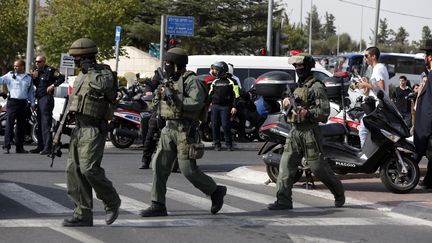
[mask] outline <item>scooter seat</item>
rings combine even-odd
[[[328,124],[320,125],[320,127],[321,133],[323,137],[329,137],[342,136],[346,134],[347,134],[347,130],[345,126],[341,124],[337,123],[332,123]]]

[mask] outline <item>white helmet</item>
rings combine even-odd
[[[230,75],[234,75],[234,71],[233,64],[229,63],[228,64],[228,69],[227,73],[232,74]]]

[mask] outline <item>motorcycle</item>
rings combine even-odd
[[[363,148],[356,147],[353,142],[349,140],[349,131],[345,124],[335,123],[320,125],[321,134],[323,139],[323,151],[324,159],[337,174],[358,173],[374,173],[379,170],[380,178],[385,187],[390,191],[396,193],[408,193],[418,184],[420,173],[418,165],[413,159],[415,149],[412,143],[406,140],[410,136],[409,130],[402,117],[388,97],[381,91],[377,92],[378,100],[378,105],[375,104],[375,100],[363,100],[363,109],[366,115],[362,120],[370,132]],[[284,144],[291,128],[285,121],[285,114],[278,112],[269,116],[261,128],[262,132],[268,136],[269,140],[263,145],[258,154],[262,155],[267,168],[267,172],[272,181],[276,181]],[[295,182],[299,180],[304,171],[308,172],[307,161],[302,160],[296,175]]]
[[[24,111],[26,116],[25,129],[24,143],[26,144],[37,143],[37,132],[36,134],[37,125],[36,112],[31,110],[30,104],[28,104],[25,111]],[[7,112],[6,103],[7,95],[3,93],[0,93],[0,97],[3,97],[4,101],[0,104],[0,135],[4,136],[5,134],[6,126]],[[14,129],[17,130],[16,126]],[[15,133],[16,135],[16,130]]]
[[[142,127],[142,119],[146,120],[150,119],[152,111],[151,106],[152,96],[146,96],[140,91],[133,91],[132,93],[125,89],[121,89],[122,97],[114,108],[113,117],[109,124],[109,130],[108,137],[114,146],[118,148],[128,148],[134,143],[136,139],[142,139],[142,129],[147,129],[146,127]]]

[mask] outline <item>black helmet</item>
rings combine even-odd
[[[176,47],[168,50],[165,56],[165,61],[168,61],[173,63],[177,65],[184,65],[188,64],[188,56],[185,50],[181,48]]]
[[[289,57],[288,62],[290,64],[294,65],[303,64],[305,69],[307,69],[309,70],[315,67],[315,61],[311,55],[304,53],[300,53],[300,54],[293,56]]]
[[[220,62],[216,62],[211,65],[212,70],[213,69],[216,69],[218,71],[217,78],[220,78],[225,76],[228,72],[228,66],[225,62],[221,61]]]
[[[94,41],[88,38],[81,38],[73,42],[69,49],[69,53],[72,57],[73,56],[94,55],[98,53],[98,49]]]

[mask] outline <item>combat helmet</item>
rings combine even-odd
[[[305,69],[309,69],[309,70],[315,67],[315,62],[314,58],[310,55],[306,53],[300,53],[300,54],[293,56],[289,57],[288,62],[289,64],[296,65],[302,64],[303,65]]]
[[[185,50],[181,48],[176,47],[168,50],[165,57],[165,61],[168,61],[173,63],[177,65],[181,65],[184,66],[187,64],[188,64],[188,56]]]
[[[98,53],[98,49],[94,41],[88,38],[81,38],[73,42],[69,49],[69,54],[72,56],[93,55],[94,55]]]

